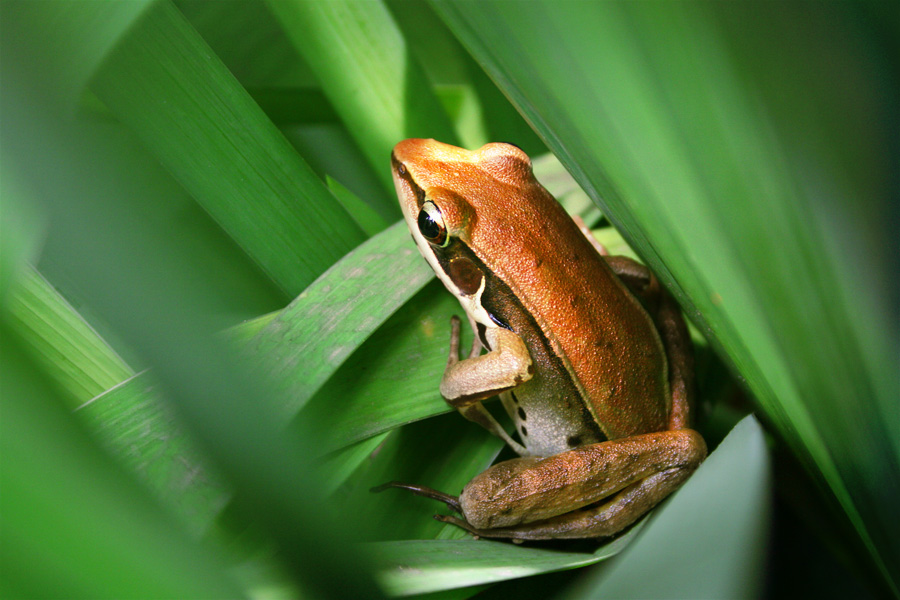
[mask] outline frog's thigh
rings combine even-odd
[[[484,537],[503,537],[523,539],[582,538],[610,535],[629,525],[675,489],[695,470],[706,454],[705,443],[699,434],[690,429],[647,434],[585,446],[542,459],[522,458],[501,463],[484,472],[467,485],[459,499],[467,522]]]

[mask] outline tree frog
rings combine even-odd
[[[392,154],[393,176],[402,211],[417,247],[447,289],[458,298],[476,337],[468,357],[459,358],[460,320],[451,321],[450,356],[440,384],[441,396],[465,417],[503,439],[520,457],[496,464],[474,478],[457,498],[425,487],[392,482],[378,488],[401,487],[444,502],[461,517],[436,516],[481,537],[526,540],[605,537],[626,528],[683,483],[707,455],[704,439],[687,425],[693,392],[693,361],[687,329],[676,304],[646,267],[625,257],[602,256],[581,229],[533,175],[529,157],[515,145],[492,142],[473,152],[433,140],[409,139],[398,143]],[[514,424],[519,442],[483,407],[482,401],[497,395]]]

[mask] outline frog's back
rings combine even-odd
[[[494,243],[507,248],[507,269],[496,274],[522,302],[525,310],[535,318],[542,334],[547,337],[557,366],[546,364],[545,369],[558,369],[560,363],[575,380],[575,384],[588,400],[586,406],[606,436],[611,439],[665,429],[670,404],[665,353],[654,323],[640,303],[615,276],[604,260],[554,198],[532,177],[531,187],[523,191],[519,185],[491,191],[507,198],[506,210],[491,223],[481,223],[477,234],[491,236]]]
[[[534,397],[531,408],[537,407],[539,394],[545,395],[547,417],[561,423],[574,417],[569,405],[578,402],[584,415],[579,429],[585,432],[598,426],[609,439],[665,429],[670,406],[666,359],[660,338],[650,316],[613,273],[561,206],[533,177],[529,158],[515,147],[504,144],[489,144],[473,152],[432,141],[408,140],[398,145],[394,153],[405,154],[407,144],[418,160],[417,180],[422,189],[466,189],[466,201],[474,207],[470,217],[477,221],[470,239],[463,240],[487,276],[494,313],[524,339],[536,362],[535,381],[521,385],[520,394]],[[503,249],[503,261],[480,255],[478,248]],[[561,447],[566,441],[557,438],[545,440],[548,444]],[[569,385],[561,392],[555,390],[567,380]],[[428,145],[428,152],[420,150],[423,143]]]

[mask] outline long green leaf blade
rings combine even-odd
[[[290,38],[314,72],[324,91],[376,171],[386,189],[393,190],[389,167],[390,151],[399,140],[412,137],[435,137],[449,141],[455,140],[456,136],[446,114],[432,91],[431,86],[414,57],[383,2],[357,2],[345,0],[332,0],[328,2],[305,2],[301,0],[276,0],[268,3],[271,10],[281,21]]]
[[[282,386],[287,404],[277,408],[287,422],[366,338],[403,303],[434,276],[423,264],[418,254],[408,241],[406,223],[401,221],[368,241],[336,264],[276,317],[257,337],[252,345],[257,354],[265,363],[265,368]],[[396,272],[404,273],[403,279],[397,280]]]
[[[380,580],[391,595],[403,596],[471,586],[592,564],[616,554],[629,544],[637,532],[638,527],[594,553],[561,552],[536,548],[525,548],[502,542],[483,540],[448,540],[381,542],[369,544],[381,567]]]
[[[124,361],[90,326],[35,269],[29,268],[14,290],[8,306],[10,323],[27,342],[51,379],[68,393],[67,397],[72,408],[80,405],[132,376],[134,372]]]
[[[131,127],[192,195],[283,289],[295,295],[343,254],[363,240],[363,234],[321,182],[177,10],[168,0],[157,2],[115,47],[94,77],[91,88],[119,119]]]
[[[672,4],[529,3],[527,11],[506,3],[435,3],[437,9],[604,211],[622,229],[628,241],[676,293],[698,325],[729,358],[784,439],[839,502],[890,588],[897,591],[900,535],[894,509],[900,494],[900,419],[896,370],[897,316],[880,296],[859,291],[886,289],[893,277],[884,249],[888,233],[875,216],[886,209],[886,197],[868,182],[888,180],[881,156],[889,144],[867,111],[885,111],[892,97],[876,88],[883,66],[856,43],[863,37],[837,36],[844,9],[817,12],[768,5],[763,19],[742,5]],[[811,67],[822,52],[833,52],[837,43],[857,73],[873,73],[862,86],[844,88],[846,94],[832,94],[832,79]],[[798,44],[802,51],[769,52],[773,23],[790,22],[773,38],[784,48]],[[815,97],[815,110],[807,111],[808,102],[784,103],[785,87],[798,99]],[[854,148],[841,162],[831,149]]]

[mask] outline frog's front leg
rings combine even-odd
[[[459,360],[460,319],[454,316],[451,322],[451,338],[449,359],[440,386],[440,392],[449,405],[457,409],[465,418],[478,424],[502,439],[521,456],[527,454],[527,450],[509,436],[503,428],[483,406],[481,401],[510,389],[530,379],[534,373],[530,353],[521,338],[515,333],[502,327],[492,327],[484,329],[484,342],[488,352],[479,356],[473,351],[467,359]]]
[[[454,523],[481,537],[527,540],[603,537],[614,534],[631,524],[678,487],[699,465],[706,456],[705,442],[696,431],[682,429],[641,435],[584,446],[546,458],[530,457],[509,460],[492,467],[471,481],[458,498],[465,521],[452,517],[441,517],[442,521]]]

